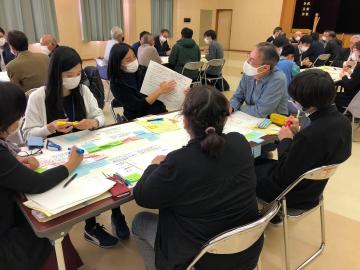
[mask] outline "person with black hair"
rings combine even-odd
[[[140,31],[139,37],[139,41],[138,41],[130,46],[134,49],[136,55],[138,54],[138,50],[139,48],[143,43],[143,38],[145,35],[149,35],[151,33],[147,31],[142,31],[141,33]]]
[[[217,36],[215,31],[210,29],[210,30],[205,31],[204,36],[204,41],[208,46],[209,47],[205,49],[205,57],[208,61],[214,59],[223,59],[224,57],[224,51],[221,45],[217,40]],[[221,74],[221,67],[212,67],[208,69],[207,70],[206,74],[207,78],[212,78],[219,77]],[[210,84],[215,84],[216,89],[222,90],[222,85],[220,80],[216,81],[207,82]],[[227,83],[225,79],[223,79],[224,81],[224,90],[229,90],[229,84]]]
[[[352,51],[352,57],[355,61],[354,60],[355,64],[350,65],[344,67],[340,74],[341,80],[339,84],[344,88],[344,92],[338,92],[335,99],[335,103],[337,107],[340,112],[344,112],[346,107],[348,106],[351,101],[360,90],[360,63],[359,65],[360,57],[360,40],[354,44]]]
[[[78,53],[72,48],[63,46],[59,46],[51,57],[47,85],[38,89],[30,95],[25,115],[25,121],[23,129],[25,138],[30,135],[34,136],[47,137],[55,136],[77,131],[95,129],[104,126],[105,120],[102,110],[98,106],[97,101],[87,86],[80,83],[82,66],[82,61]],[[112,247],[119,241],[102,228],[104,227],[97,223],[95,217],[86,221],[84,236],[85,240],[89,241],[101,247]],[[112,209],[112,224],[116,231],[116,234],[119,239],[125,239],[129,237],[129,230],[126,224],[125,217],[121,214],[120,208]],[[59,120],[67,122],[65,125],[58,125]],[[72,122],[79,122],[73,126]]]
[[[168,29],[162,29],[159,35],[154,38],[154,46],[157,50],[160,56],[166,56],[170,55],[171,51],[171,49],[168,43],[168,40],[170,33]]]
[[[263,42],[256,45],[249,55],[248,59],[244,62],[243,69],[244,75],[243,75],[236,91],[230,101],[232,107],[232,111],[241,111],[246,113],[255,117],[264,118],[268,117],[270,114],[275,113],[286,115],[288,114],[288,107],[287,82],[285,74],[280,70],[276,66],[279,60],[279,55],[274,44]]]
[[[273,42],[283,31],[282,27],[278,26],[279,27],[275,27],[273,31],[273,35],[269,37],[269,38],[265,41],[269,43],[273,43]]]
[[[171,51],[169,58],[169,64],[176,72],[181,73],[185,64],[189,62],[197,62],[201,60],[201,55],[200,48],[192,38],[193,34],[193,30],[186,27],[182,29],[181,34],[182,38],[176,42]],[[184,75],[194,80],[199,76],[198,71],[185,70]]]
[[[6,34],[4,29],[0,27],[0,71],[6,71],[6,66],[11,60],[15,59],[15,55],[12,53],[9,45],[6,39]]]
[[[321,54],[324,54],[324,48],[323,44],[319,41],[319,33],[315,32],[313,32],[311,33],[312,41],[308,55],[310,62],[315,63],[315,66],[321,66],[326,64],[328,63],[317,59]],[[315,62],[316,60],[316,64]]]
[[[339,112],[333,104],[336,93],[335,86],[333,81],[328,73],[317,69],[312,69],[300,73],[294,78],[289,87],[289,94],[299,109],[308,114],[311,121],[310,125],[299,129],[299,120],[293,117],[289,119],[291,123],[290,127],[285,126],[281,128],[278,135],[279,143],[277,148],[278,152],[278,160],[264,159],[257,159],[255,163],[255,167],[257,178],[257,196],[267,202],[271,202],[283,191],[300,176],[308,171],[322,166],[342,163],[350,157],[351,153],[352,140],[351,135],[351,125],[347,118]],[[289,208],[302,209],[310,209],[318,204],[320,195],[321,195],[326,185],[327,181],[309,181],[305,180],[288,193],[287,198],[287,205]]]
[[[28,40],[25,34],[20,31],[14,30],[7,33],[7,39],[11,49],[12,53],[17,57],[6,65],[7,73],[9,77],[11,82],[15,83],[22,87],[25,92],[31,89],[36,88],[43,86],[46,82],[49,62],[49,58],[45,55],[41,53],[36,53],[28,51]]]
[[[36,236],[15,202],[15,197],[17,193],[24,193],[35,194],[44,192],[54,187],[67,178],[82,161],[83,157],[77,153],[77,148],[73,147],[69,155],[68,161],[63,165],[48,170],[40,174],[34,171],[40,164],[34,156],[19,157],[20,149],[7,140],[8,136],[16,132],[21,127],[21,120],[26,108],[26,96],[20,87],[12,83],[6,82],[0,82],[0,161],[1,165],[0,170],[0,206],[1,210],[0,233],[0,269],[33,270],[38,270],[44,264],[53,248],[49,240],[45,238],[39,238]],[[76,269],[82,265],[81,260],[71,243],[68,237],[65,237],[67,252],[72,258],[65,256],[65,260],[69,259],[74,264],[68,265],[68,269]],[[52,265],[56,267],[56,260]]]
[[[339,44],[339,40],[337,39],[336,34],[334,31],[329,31],[328,33],[327,40],[324,52],[325,54],[329,54],[331,55],[329,59],[329,61],[333,61],[341,52],[341,44]]]
[[[310,49],[312,42],[313,41],[311,36],[309,35],[305,35],[301,37],[301,38],[295,52],[295,63],[302,68],[307,68],[311,67],[312,63],[310,60],[309,56],[310,54]]]
[[[136,118],[151,114],[158,114],[167,112],[165,105],[160,101],[157,100],[160,95],[173,91],[176,85],[175,81],[165,81],[161,83],[159,87],[155,89],[151,94],[147,96],[140,93],[140,91],[144,75],[139,70],[139,64],[134,51],[129,45],[123,43],[121,44],[116,44],[111,51],[108,68],[108,77],[110,80],[110,89],[114,96],[122,105],[124,109],[124,115],[127,120],[132,120]]]
[[[184,269],[199,251],[204,243],[213,237],[227,230],[252,222],[258,218],[258,212],[255,194],[255,177],[251,149],[245,137],[239,133],[233,133],[223,134],[223,129],[229,114],[229,103],[224,95],[211,86],[199,86],[190,90],[185,99],[182,112],[184,119],[184,127],[190,135],[190,140],[187,145],[164,156],[157,156],[146,170],[134,189],[134,199],[140,206],[153,209],[159,209],[159,215],[147,212],[138,213],[133,222],[132,230],[140,252],[148,270]],[[263,236],[248,249],[240,253],[224,256],[207,254],[196,264],[196,269],[255,269],[262,248]]]

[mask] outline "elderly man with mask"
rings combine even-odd
[[[155,47],[154,46],[154,39],[152,35],[150,34],[145,34],[142,39],[143,39],[143,43],[138,49],[138,54],[137,54],[139,65],[143,66],[148,67],[150,61],[153,61],[158,63],[161,64],[161,59]]]
[[[171,49],[168,43],[169,34],[170,34],[169,30],[167,29],[162,29],[159,35],[154,38],[154,45],[160,56],[169,56],[171,52]]]
[[[109,60],[110,51],[115,44],[123,42],[123,31],[120,27],[116,26],[114,26],[111,30],[110,32],[111,36],[111,40],[108,41],[106,47],[104,55],[104,63],[107,64]]]
[[[55,49],[59,47],[58,43],[55,37],[49,34],[45,34],[47,35],[43,35],[40,39],[41,50],[42,52],[50,57],[53,53]]]
[[[279,55],[274,45],[267,43],[259,43],[250,54],[248,59],[244,63],[243,70],[244,74],[236,91],[230,101],[233,111],[241,111],[253,116],[262,118],[266,117],[272,113],[277,113],[287,115],[288,113],[288,107],[287,80],[284,73],[276,67],[279,60]]]
[[[354,35],[350,38],[349,47],[350,48],[342,48],[340,52],[334,60],[332,64],[333,66],[340,67],[351,67],[353,68],[356,64],[357,60],[355,56],[354,49],[355,42],[356,43],[360,41],[360,35]]]

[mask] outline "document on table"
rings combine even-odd
[[[165,94],[163,94],[157,99],[164,103],[168,110],[177,110],[181,109],[185,96],[184,90],[189,87],[190,87],[192,80],[164,66],[153,61],[150,61],[140,92],[146,95],[150,94],[164,81],[175,80],[176,84],[175,90]]]

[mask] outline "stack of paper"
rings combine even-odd
[[[75,178],[68,186],[64,187],[64,185],[68,179],[66,179],[56,186],[48,191],[40,194],[26,194],[26,198],[30,201],[25,203],[25,205],[35,210],[41,211],[43,213],[47,216],[51,216],[89,200],[94,198],[108,191],[116,182],[107,179],[103,176],[94,174],[91,176],[86,176]]]
[[[161,118],[152,118],[154,119],[150,119],[138,120],[137,123],[141,126],[154,133],[163,133],[173,131],[181,129],[176,120]]]

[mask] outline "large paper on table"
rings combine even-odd
[[[158,100],[162,101],[169,110],[176,110],[180,109],[185,98],[184,90],[189,87],[190,87],[192,80],[164,66],[153,61],[150,61],[140,92],[146,95],[150,94],[159,86],[162,81],[176,80],[176,86],[175,90],[169,93],[161,95]]]

